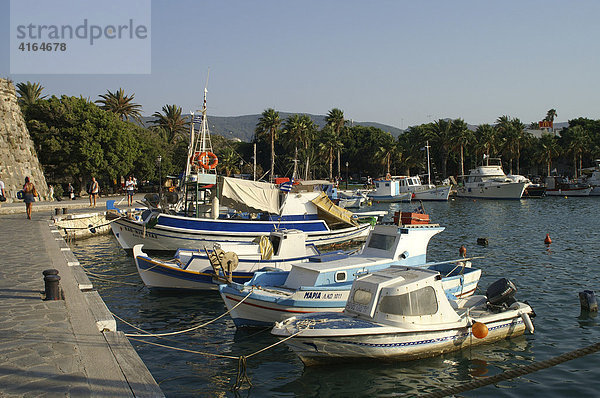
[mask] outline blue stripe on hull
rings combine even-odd
[[[242,232],[246,233],[269,234],[274,228],[289,229],[298,229],[307,232],[323,232],[327,231],[326,224],[321,220],[313,220],[279,221],[266,222],[251,220],[242,220],[238,221],[234,220],[217,220],[189,219],[170,217],[162,215],[158,219],[158,226],[162,226],[190,230],[196,232],[201,232],[205,231],[208,233],[223,232],[238,233]]]
[[[137,262],[141,272],[149,272],[183,280],[203,284],[212,284],[219,285],[213,281],[214,272],[212,270],[208,270],[205,272],[194,272],[174,269],[170,267],[162,266],[150,261],[146,258],[142,257],[138,257]],[[244,283],[251,279],[254,273],[252,272],[233,272],[233,281],[239,283]]]

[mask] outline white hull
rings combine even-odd
[[[429,189],[422,190],[414,192],[413,200],[437,201],[448,201],[449,196],[451,188],[450,184],[445,186],[441,186]]]
[[[307,366],[336,361],[347,361],[355,359],[379,359],[405,361],[431,357],[477,345],[490,343],[503,339],[522,335],[525,330],[524,321],[519,317],[487,323],[489,334],[483,339],[474,338],[469,327],[463,327],[449,330],[393,333],[389,331],[385,333],[368,335],[333,335],[310,338],[305,338],[300,335],[286,342]]]
[[[122,218],[111,223],[113,233],[122,247],[127,250],[133,249],[134,245],[143,244],[145,250],[168,251],[174,251],[180,248],[189,249],[199,249],[210,246],[216,242],[250,242],[259,236],[269,233],[260,234],[249,232],[223,232],[207,230],[196,230],[158,226],[148,230],[141,222]],[[363,224],[358,227],[350,227],[336,230],[313,232],[307,232],[306,243],[319,246],[355,240],[365,240],[370,230],[370,224]],[[273,222],[272,229],[276,228],[277,224]]]
[[[546,196],[579,196],[577,197],[590,196],[593,188],[589,188],[571,189],[546,189]],[[593,195],[600,195],[600,192],[599,192]]]
[[[457,187],[457,197],[488,199],[520,199],[524,191],[526,183],[505,183],[487,184],[483,183],[475,184],[467,184],[465,186]]]

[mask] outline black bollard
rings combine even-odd
[[[58,270],[54,269],[46,269],[48,270],[44,270],[43,273],[44,276],[53,275],[58,275]]]
[[[60,208],[56,208],[54,209],[55,215],[59,215],[61,210]]]
[[[52,270],[47,270],[43,272],[45,274],[44,278],[45,288],[45,300],[59,300],[61,299],[60,295],[60,291],[59,282],[61,278],[57,275],[58,271],[54,269],[50,269]],[[47,275],[46,272],[50,272]]]
[[[67,214],[68,212],[68,208],[64,207],[66,208],[62,208],[62,214]]]
[[[579,297],[582,311],[597,312],[598,310],[598,304],[595,296],[594,291],[588,290],[584,290],[583,292],[579,292]]]

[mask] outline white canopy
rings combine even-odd
[[[240,211],[255,212],[267,212],[276,215],[279,211],[279,190],[274,184],[226,177],[222,177],[223,180],[220,200],[223,205]]]

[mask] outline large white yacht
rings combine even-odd
[[[516,182],[506,176],[502,168],[500,159],[485,157],[485,164],[471,170],[469,174],[466,178],[463,186],[457,187],[457,196],[460,197],[490,199],[520,199],[527,184],[526,182]]]

